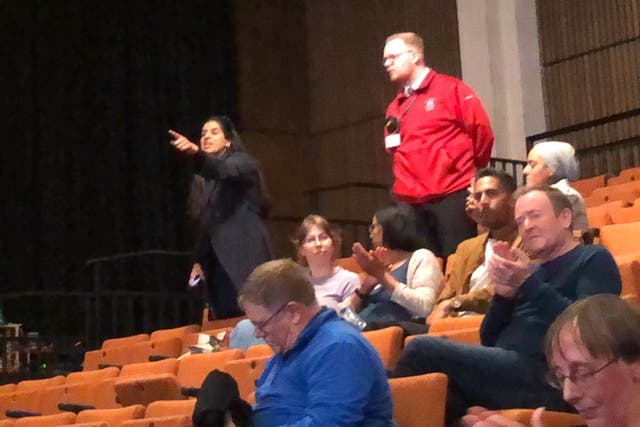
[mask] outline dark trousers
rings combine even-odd
[[[204,259],[201,263],[205,277],[206,283],[206,296],[210,319],[219,319],[240,316],[244,314],[237,304],[238,293],[235,285],[218,259],[213,249],[209,248]]]
[[[435,372],[442,372],[448,376],[447,419],[449,423],[464,415],[468,407],[478,405],[489,409],[532,408],[544,406],[549,410],[568,411],[568,405],[563,401],[561,392],[546,384],[544,379],[545,365],[543,361],[533,359],[514,351],[501,348],[455,343],[439,337],[417,337],[407,344],[401,354],[392,377],[403,377]]]
[[[465,188],[440,198],[419,204],[412,204],[427,240],[427,248],[437,256],[445,260],[450,254],[454,253],[459,243],[477,235],[477,225],[465,214],[465,203],[468,192]]]

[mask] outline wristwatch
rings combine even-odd
[[[455,311],[459,311],[461,309],[462,305],[462,301],[457,296],[450,300],[449,307]]]

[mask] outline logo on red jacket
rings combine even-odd
[[[435,98],[430,98],[426,100],[424,106],[426,112],[430,112],[431,111],[435,108],[436,104],[436,102]]]

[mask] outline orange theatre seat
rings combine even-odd
[[[269,356],[273,355],[273,351],[268,344],[257,344],[247,348],[245,352],[245,357],[248,358],[258,357]]]
[[[156,400],[174,400],[186,398],[181,393],[181,387],[199,388],[209,372],[215,369],[222,369],[227,361],[242,358],[244,353],[240,350],[235,349],[218,352],[195,354],[184,357],[180,361],[176,375],[169,373],[157,373],[146,375],[136,375],[129,378],[121,378],[116,381],[116,390],[118,402],[124,405],[128,405],[136,403],[143,404],[148,404]]]
[[[121,427],[125,421],[135,419],[140,419],[144,417],[145,407],[142,405],[132,405],[123,408],[86,410],[82,411],[77,415],[76,424],[102,423],[106,423],[108,427]]]
[[[262,356],[264,357],[247,358],[228,361],[224,367],[224,371],[230,374],[235,380],[238,385],[239,391],[240,398],[247,400],[255,390],[255,382],[261,374],[267,361],[269,360],[270,356]]]
[[[136,335],[116,338],[106,339],[102,344],[101,349],[108,349],[118,347],[125,345],[125,346],[131,344],[139,342],[148,341],[150,336],[147,334],[138,334]]]
[[[591,207],[600,204],[613,201],[622,200],[631,203],[637,198],[640,197],[640,180],[626,183],[615,185],[597,189],[587,198],[585,200],[585,207]],[[590,202],[587,204],[587,200]]]
[[[598,228],[615,223],[612,219],[611,212],[628,206],[627,202],[619,200],[592,207],[586,208],[587,219],[589,227],[594,228]]]
[[[402,329],[398,325],[377,330],[363,332],[364,337],[376,350],[386,371],[392,371],[395,367],[404,342]]]
[[[353,257],[347,257],[343,258],[340,258],[336,259],[336,264],[342,268],[348,271],[355,272],[353,273],[359,274],[363,272],[362,269]]]
[[[640,250],[638,243],[640,240],[640,222],[635,222],[631,223],[608,225],[600,228],[600,243],[608,249],[614,257],[632,255],[638,253]]]
[[[621,170],[618,176],[610,178],[607,185],[615,185],[635,181],[640,181],[640,167],[635,167]]]
[[[623,259],[616,260],[617,265],[620,273],[622,284],[622,289],[620,295],[623,296],[632,295],[636,297],[640,297],[640,253],[638,253],[636,257],[623,257]]]
[[[594,177],[583,179],[577,181],[571,182],[571,187],[578,191],[584,198],[590,196],[595,189],[604,187],[607,185],[610,174],[602,174]]]
[[[169,329],[156,330],[150,334],[150,340],[165,340],[173,338],[177,338],[182,340],[184,336],[192,333],[199,332],[201,329],[200,325],[193,324],[175,328]]]
[[[76,419],[76,414],[67,412],[68,413],[64,413],[42,416],[18,418],[13,425],[16,427],[53,427],[68,424],[74,424]]]
[[[189,400],[181,400],[157,401],[149,404],[146,409],[144,418],[140,419],[125,421],[121,427],[192,427],[192,422],[191,418],[196,402],[195,398]]]
[[[115,386],[115,378],[110,378],[105,380],[93,383],[83,383],[61,386],[56,390],[49,389],[52,395],[61,394],[59,409],[64,410],[72,410],[77,413],[79,410],[88,408],[105,409],[116,408],[120,406],[116,401]]]
[[[178,369],[178,360],[173,358],[157,361],[131,364],[123,366],[120,377],[116,379],[114,385],[118,403],[125,405],[136,404],[147,404],[156,400],[167,399],[179,399],[183,398],[178,387],[176,385],[176,376]]]
[[[422,375],[390,379],[389,383],[393,404],[393,418],[398,427],[442,427],[444,423],[447,383],[447,375],[440,373],[431,373]]]
[[[640,222],[640,203],[634,202],[633,206],[611,210],[609,214],[613,224],[621,224],[635,222]]]

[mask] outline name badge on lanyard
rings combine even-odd
[[[388,149],[395,148],[399,146],[401,142],[400,134],[398,133],[394,133],[396,134],[391,134],[385,137],[385,148]]]

